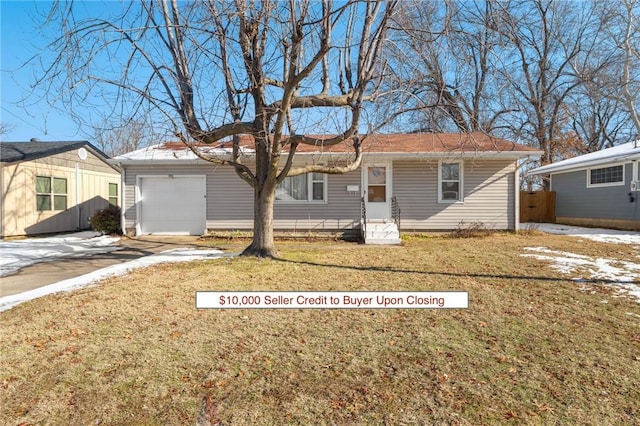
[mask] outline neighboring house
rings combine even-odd
[[[475,134],[398,134],[369,136],[363,144],[363,159],[360,170],[342,175],[310,174],[286,178],[277,190],[274,211],[274,229],[303,232],[359,230],[364,211],[368,222],[369,242],[388,237],[397,241],[397,231],[376,229],[396,225],[399,207],[402,231],[453,230],[461,223],[481,222],[492,229],[518,229],[519,160],[530,155],[540,155],[539,151],[501,139]],[[233,168],[209,163],[199,159],[181,143],[164,143],[116,157],[111,161],[121,167],[124,181],[123,204],[123,228],[129,234],[203,234],[208,230],[251,230],[253,225],[253,189],[237,176]],[[294,164],[343,162],[353,155],[353,149],[345,144],[322,148],[299,144]],[[230,153],[229,145],[220,144],[216,148],[201,146],[203,152]],[[247,157],[245,163],[251,165],[251,143],[243,143],[243,154]]]
[[[640,194],[639,189],[640,173],[638,163],[640,159],[640,141],[624,144],[550,164],[528,171],[528,175],[550,175],[550,189],[556,193],[555,214],[557,223],[572,225],[607,227],[634,230],[640,230]]]
[[[108,163],[106,155],[86,141],[58,142],[42,142],[34,140],[28,142],[0,142],[0,186],[2,190],[0,230],[0,237],[62,232],[86,229],[90,228],[89,219],[96,210],[104,208],[110,204],[119,204],[119,197],[121,189],[121,179],[119,169],[115,166]]]

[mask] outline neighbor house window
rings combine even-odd
[[[46,177],[36,176],[36,203],[37,211],[46,211],[51,210],[51,177]]]
[[[463,200],[462,193],[463,189],[462,172],[462,162],[442,162],[439,164],[438,179],[438,194],[439,202],[450,203],[459,202]]]
[[[118,204],[118,184],[114,183],[109,183],[109,204],[115,206],[119,205]]]
[[[36,179],[36,207],[38,211],[61,210],[67,210],[67,179],[61,178],[37,176]]]
[[[286,202],[326,202],[326,175],[321,173],[309,173],[285,178],[276,190],[276,200]]]
[[[622,185],[624,182],[624,168],[623,165],[608,167],[593,169],[589,169],[589,186],[595,186],[618,185]]]

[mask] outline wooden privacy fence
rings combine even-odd
[[[543,191],[520,191],[520,222],[555,223],[555,192]]]

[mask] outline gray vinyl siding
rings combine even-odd
[[[125,166],[124,210],[125,228],[134,228],[136,224],[136,185],[138,176],[195,175],[205,175],[207,183],[207,199],[206,203],[207,215],[207,222],[224,207],[227,216],[241,220],[246,217],[252,218],[252,192],[250,187],[236,175],[234,171],[229,167],[218,166],[205,164],[195,164],[191,165],[163,165]],[[171,194],[166,194],[167,208],[171,208]],[[228,205],[218,205],[218,203],[228,203]],[[231,202],[236,200],[240,202]]]
[[[470,223],[479,221],[494,229],[515,229],[514,175],[515,160],[465,160],[464,165],[464,202],[453,204],[438,203],[437,186],[438,161],[434,160],[422,161],[405,160],[393,162],[393,194],[397,199],[402,210],[402,230],[443,230],[456,228],[460,222]],[[136,226],[135,188],[137,175],[206,175],[207,187],[207,229],[251,229],[253,225],[253,189],[240,179],[230,167],[204,164],[188,165],[163,165],[125,166],[124,210],[125,228],[130,229]],[[274,228],[301,231],[311,231],[349,229],[356,227],[360,223],[361,192],[347,192],[347,185],[357,185],[361,190],[361,170],[346,174],[327,176],[327,203],[276,203],[274,209]],[[171,206],[171,194],[167,194],[167,209]]]
[[[633,170],[632,163],[625,163],[624,168],[624,184],[617,186],[587,187],[588,170],[581,170],[551,175],[551,189],[556,192],[556,199],[555,214],[559,217],[625,220],[638,220],[640,216],[640,202],[631,203],[628,196]]]
[[[196,175],[206,175],[207,187],[207,213],[206,217],[208,229],[251,229],[253,225],[253,190],[247,183],[240,179],[231,167],[203,165],[167,165],[125,166],[124,210],[125,228],[134,228],[136,224],[135,188],[137,176]],[[327,175],[327,203],[314,203],[284,204],[276,202],[274,209],[275,228],[304,231],[346,229],[352,229],[360,221],[360,193],[347,193],[347,185],[360,185],[360,172],[356,171],[345,175]],[[167,207],[171,205],[171,194],[167,194]]]
[[[352,229],[359,223],[361,211],[361,194],[347,192],[347,185],[360,185],[361,174],[359,170],[343,175],[327,175],[327,203],[280,203],[276,202],[274,210],[274,218],[278,227],[289,229],[314,231],[319,230]]]
[[[403,230],[444,230],[455,229],[463,220],[465,224],[481,221],[487,228],[498,229],[515,229],[515,215],[514,182],[515,162],[511,160],[465,160],[463,167],[463,187],[464,195],[463,202],[450,204],[438,202],[438,161],[393,162],[393,190],[402,211],[401,224]]]

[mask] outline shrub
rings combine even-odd
[[[494,233],[492,229],[487,228],[487,227],[484,223],[477,221],[469,224],[465,224],[464,221],[461,221],[455,230],[451,231],[448,235],[449,238],[470,238],[485,237]]]
[[[104,209],[99,210],[91,217],[90,221],[92,229],[103,234],[120,234],[121,232],[120,222],[121,218],[121,209],[117,206],[110,205]]]

